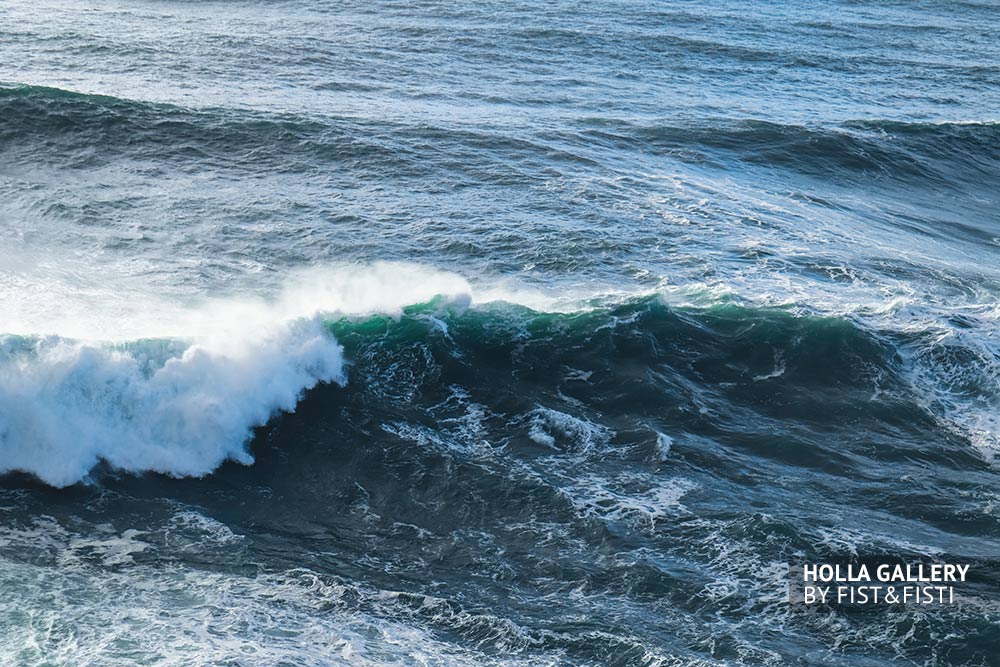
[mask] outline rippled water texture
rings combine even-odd
[[[999,9],[991,2],[660,2],[520,3],[9,0],[0,13],[0,665],[584,665],[588,666],[995,665],[1000,654],[1000,263]],[[973,576],[958,606],[815,614],[786,603],[787,562],[840,560],[856,555],[969,563]]]

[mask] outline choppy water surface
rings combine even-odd
[[[607,2],[578,3],[10,1],[0,6],[0,477],[0,665],[995,665],[1000,654],[1000,471],[1000,221],[999,12],[993,3]],[[855,554],[967,562],[978,575],[962,605],[871,613],[808,613],[785,603],[786,563]]]

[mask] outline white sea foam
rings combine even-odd
[[[556,449],[563,448],[583,453],[589,452],[606,445],[614,434],[612,430],[602,425],[594,423],[584,418],[575,416],[545,407],[538,407],[530,413],[528,436],[536,443]]]
[[[143,563],[143,556],[162,557],[155,533],[107,525],[67,525],[49,517],[37,517],[30,522],[9,521],[0,526],[0,609],[5,641],[0,642],[0,665],[105,664],[205,665],[210,664],[330,666],[420,665],[450,667],[470,665],[551,665],[564,662],[544,658],[534,659],[523,651],[537,640],[525,629],[503,616],[468,612],[442,598],[384,590],[335,579],[307,569],[265,571],[249,576],[188,567],[172,558],[168,567]],[[218,536],[220,523],[186,510],[161,527],[166,533],[180,529],[191,536]],[[468,641],[464,647],[439,639],[434,628],[475,637],[481,642],[501,649],[480,651]],[[215,545],[221,549],[239,549],[239,541],[226,537]],[[172,539],[168,548],[176,556]]]
[[[633,522],[642,527],[655,528],[657,522],[669,517],[683,513],[682,498],[697,487],[696,483],[683,478],[662,479],[632,475],[624,475],[611,480],[596,474],[588,473],[577,475],[561,492],[581,515],[613,522]]]
[[[53,485],[64,486],[82,480],[100,460],[127,472],[154,471],[176,476],[202,476],[228,459],[248,464],[253,460],[245,445],[253,427],[264,424],[276,411],[292,411],[303,391],[323,382],[346,382],[341,348],[324,327],[323,318],[331,314],[398,313],[404,306],[444,295],[453,307],[464,307],[471,301],[469,284],[459,276],[408,264],[378,264],[363,268],[314,269],[293,275],[276,298],[212,301],[190,309],[163,303],[153,298],[128,308],[117,299],[107,299],[110,310],[86,309],[64,295],[54,296],[49,308],[11,309],[17,316],[7,321],[16,335],[0,336],[0,472],[26,471]],[[31,335],[52,330],[61,335]]]
[[[661,462],[667,461],[674,443],[674,440],[668,435],[658,431],[654,431],[656,435],[656,451],[657,459]]]
[[[253,427],[264,423],[276,411],[293,409],[302,391],[320,382],[344,381],[340,346],[324,331],[320,319],[292,321],[278,328],[225,345],[220,341],[196,342],[158,366],[141,348],[129,350],[93,343],[45,337],[0,354],[0,471],[23,470],[34,474],[51,485],[62,486],[82,480],[100,459],[125,472],[155,471],[175,475],[205,475],[227,458],[249,464],[253,459],[243,446]]]

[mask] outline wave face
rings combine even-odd
[[[995,8],[980,2],[629,1],[483,3],[292,0],[217,2],[0,2],[0,601],[0,665],[516,665],[609,667],[843,665],[976,666],[996,663],[1000,527],[996,498],[1000,444],[1000,97]],[[969,563],[975,576],[961,605],[868,614],[808,614],[784,604],[787,562],[841,560],[853,554]]]

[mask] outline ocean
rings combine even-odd
[[[769,666],[1000,666],[1000,6],[976,1],[631,0],[480,2],[356,0],[5,0],[0,12],[0,666]],[[791,602],[789,566],[859,559],[960,564],[970,572],[954,604],[910,604],[863,610]]]

